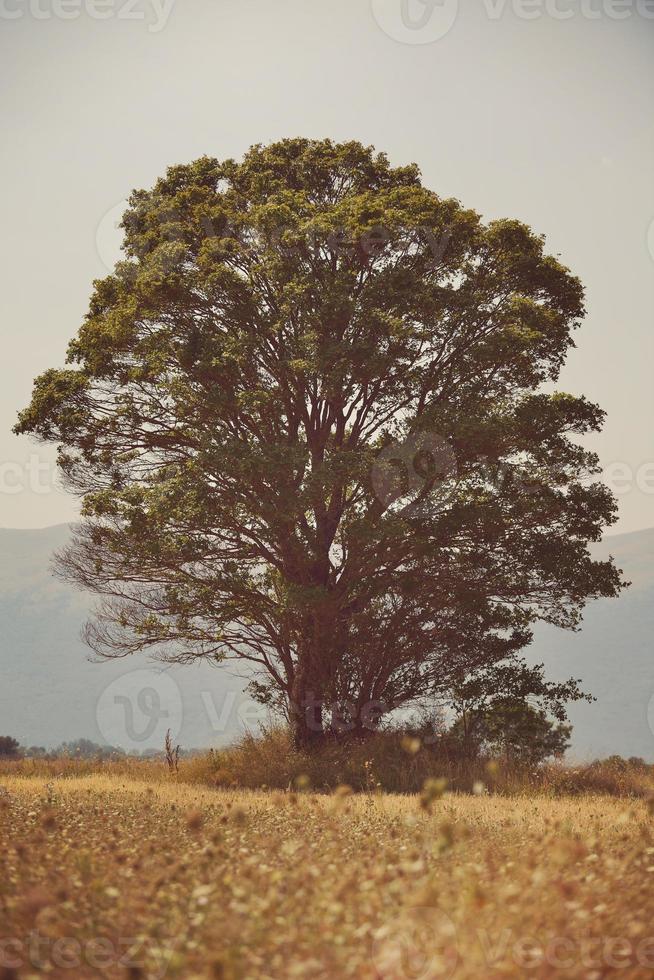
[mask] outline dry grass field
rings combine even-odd
[[[654,970],[654,825],[647,802],[595,796],[569,798],[433,795],[434,799],[376,794],[247,792],[205,788],[168,781],[148,783],[101,775],[52,779],[4,775],[0,803],[0,976],[201,978],[433,978],[650,976]]]

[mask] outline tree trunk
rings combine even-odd
[[[311,751],[319,747],[323,742],[325,737],[323,711],[323,700],[311,686],[305,682],[304,671],[298,670],[292,689],[289,708],[289,712],[295,748],[299,750]]]

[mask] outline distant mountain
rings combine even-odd
[[[544,663],[551,679],[580,678],[585,691],[594,695],[597,700],[594,704],[583,703],[571,706],[569,714],[574,726],[572,754],[582,760],[612,754],[640,756],[654,763],[654,528],[621,535],[611,535],[593,549],[596,557],[604,559],[611,555],[632,585],[616,599],[600,599],[586,607],[582,632],[571,633],[551,627],[540,627],[528,655],[530,660]]]
[[[52,553],[66,543],[70,535],[67,524],[39,530],[0,530],[0,734],[10,733],[25,745],[53,746],[82,737],[135,750],[161,747],[168,727],[184,748],[224,744],[241,728],[243,719],[255,728],[256,716],[248,699],[242,694],[243,684],[224,666],[218,667],[203,663],[186,666],[163,667],[136,656],[114,661],[90,662],[91,653],[79,637],[92,605],[92,598],[56,580],[50,572]]]
[[[225,744],[245,725],[254,728],[262,713],[242,694],[244,684],[227,667],[202,664],[165,668],[134,656],[120,661],[93,663],[78,635],[91,607],[91,599],[54,579],[50,572],[51,554],[65,543],[70,533],[66,524],[40,530],[0,530],[0,734],[12,734],[24,744],[51,746],[82,737],[135,749],[159,748],[168,727],[184,747]],[[581,759],[611,754],[638,755],[654,762],[654,735],[647,717],[654,723],[654,649],[654,533],[654,529],[609,537],[594,549],[599,558],[612,554],[633,584],[619,599],[594,601],[587,609],[582,631],[574,634],[542,626],[527,654],[532,662],[544,662],[551,679],[581,678],[585,690],[597,697],[597,703],[572,706],[570,714],[574,724],[573,755]]]

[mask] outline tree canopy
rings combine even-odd
[[[69,487],[83,497],[83,518],[72,545],[60,558],[61,573],[101,597],[87,636],[94,649],[110,657],[145,649],[166,660],[237,659],[251,666],[257,696],[287,707],[300,743],[319,737],[326,728],[373,726],[377,715],[422,696],[446,691],[467,672],[505,661],[528,642],[537,619],[575,629],[586,599],[617,594],[621,577],[611,562],[592,561],[588,547],[615,518],[615,502],[599,478],[598,459],[574,438],[601,428],[603,412],[584,398],[553,389],[583,312],[583,288],[526,225],[511,219],[484,224],[476,213],[423,187],[417,166],[391,168],[386,156],[359,144],[293,139],[251,149],[240,163],[207,158],[169,169],[150,191],[134,191],[123,219],[125,259],[94,288],[87,317],[69,348],[68,367],[43,373],[16,429],[59,444],[59,464]]]

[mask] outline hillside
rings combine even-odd
[[[93,599],[54,579],[50,571],[51,554],[68,540],[68,525],[60,525],[40,530],[0,530],[0,728],[26,744],[50,746],[82,737],[138,750],[161,747],[168,726],[185,748],[224,743],[240,728],[239,713],[250,707],[239,683],[226,668],[203,664],[169,667],[156,666],[144,656],[115,661],[90,662],[91,653],[79,637]]]
[[[241,694],[243,685],[227,668],[200,664],[162,669],[149,663],[146,658],[93,663],[79,637],[91,600],[52,578],[49,568],[51,553],[67,540],[68,528],[64,525],[39,530],[0,530],[0,729],[25,743],[49,746],[82,737],[138,749],[160,746],[168,726],[184,747],[225,743],[246,723],[255,728],[260,712]],[[540,628],[528,658],[545,663],[551,678],[579,677],[598,702],[573,706],[570,715],[575,726],[573,754],[580,758],[612,754],[637,755],[654,761],[654,735],[648,723],[648,706],[654,694],[654,658],[651,651],[654,632],[654,529],[609,537],[596,549],[598,556],[613,555],[633,586],[617,600],[601,600],[588,607],[582,632],[573,635],[551,628]]]
[[[582,679],[584,690],[596,697],[596,703],[572,705],[569,714],[574,725],[573,754],[582,759],[616,753],[624,756],[637,755],[654,762],[654,528],[628,534],[610,536],[594,549],[597,557],[605,558],[612,555],[632,585],[618,599],[597,601],[587,606],[582,630],[575,634],[548,627],[539,628],[528,658],[545,664],[551,678],[577,677]]]

